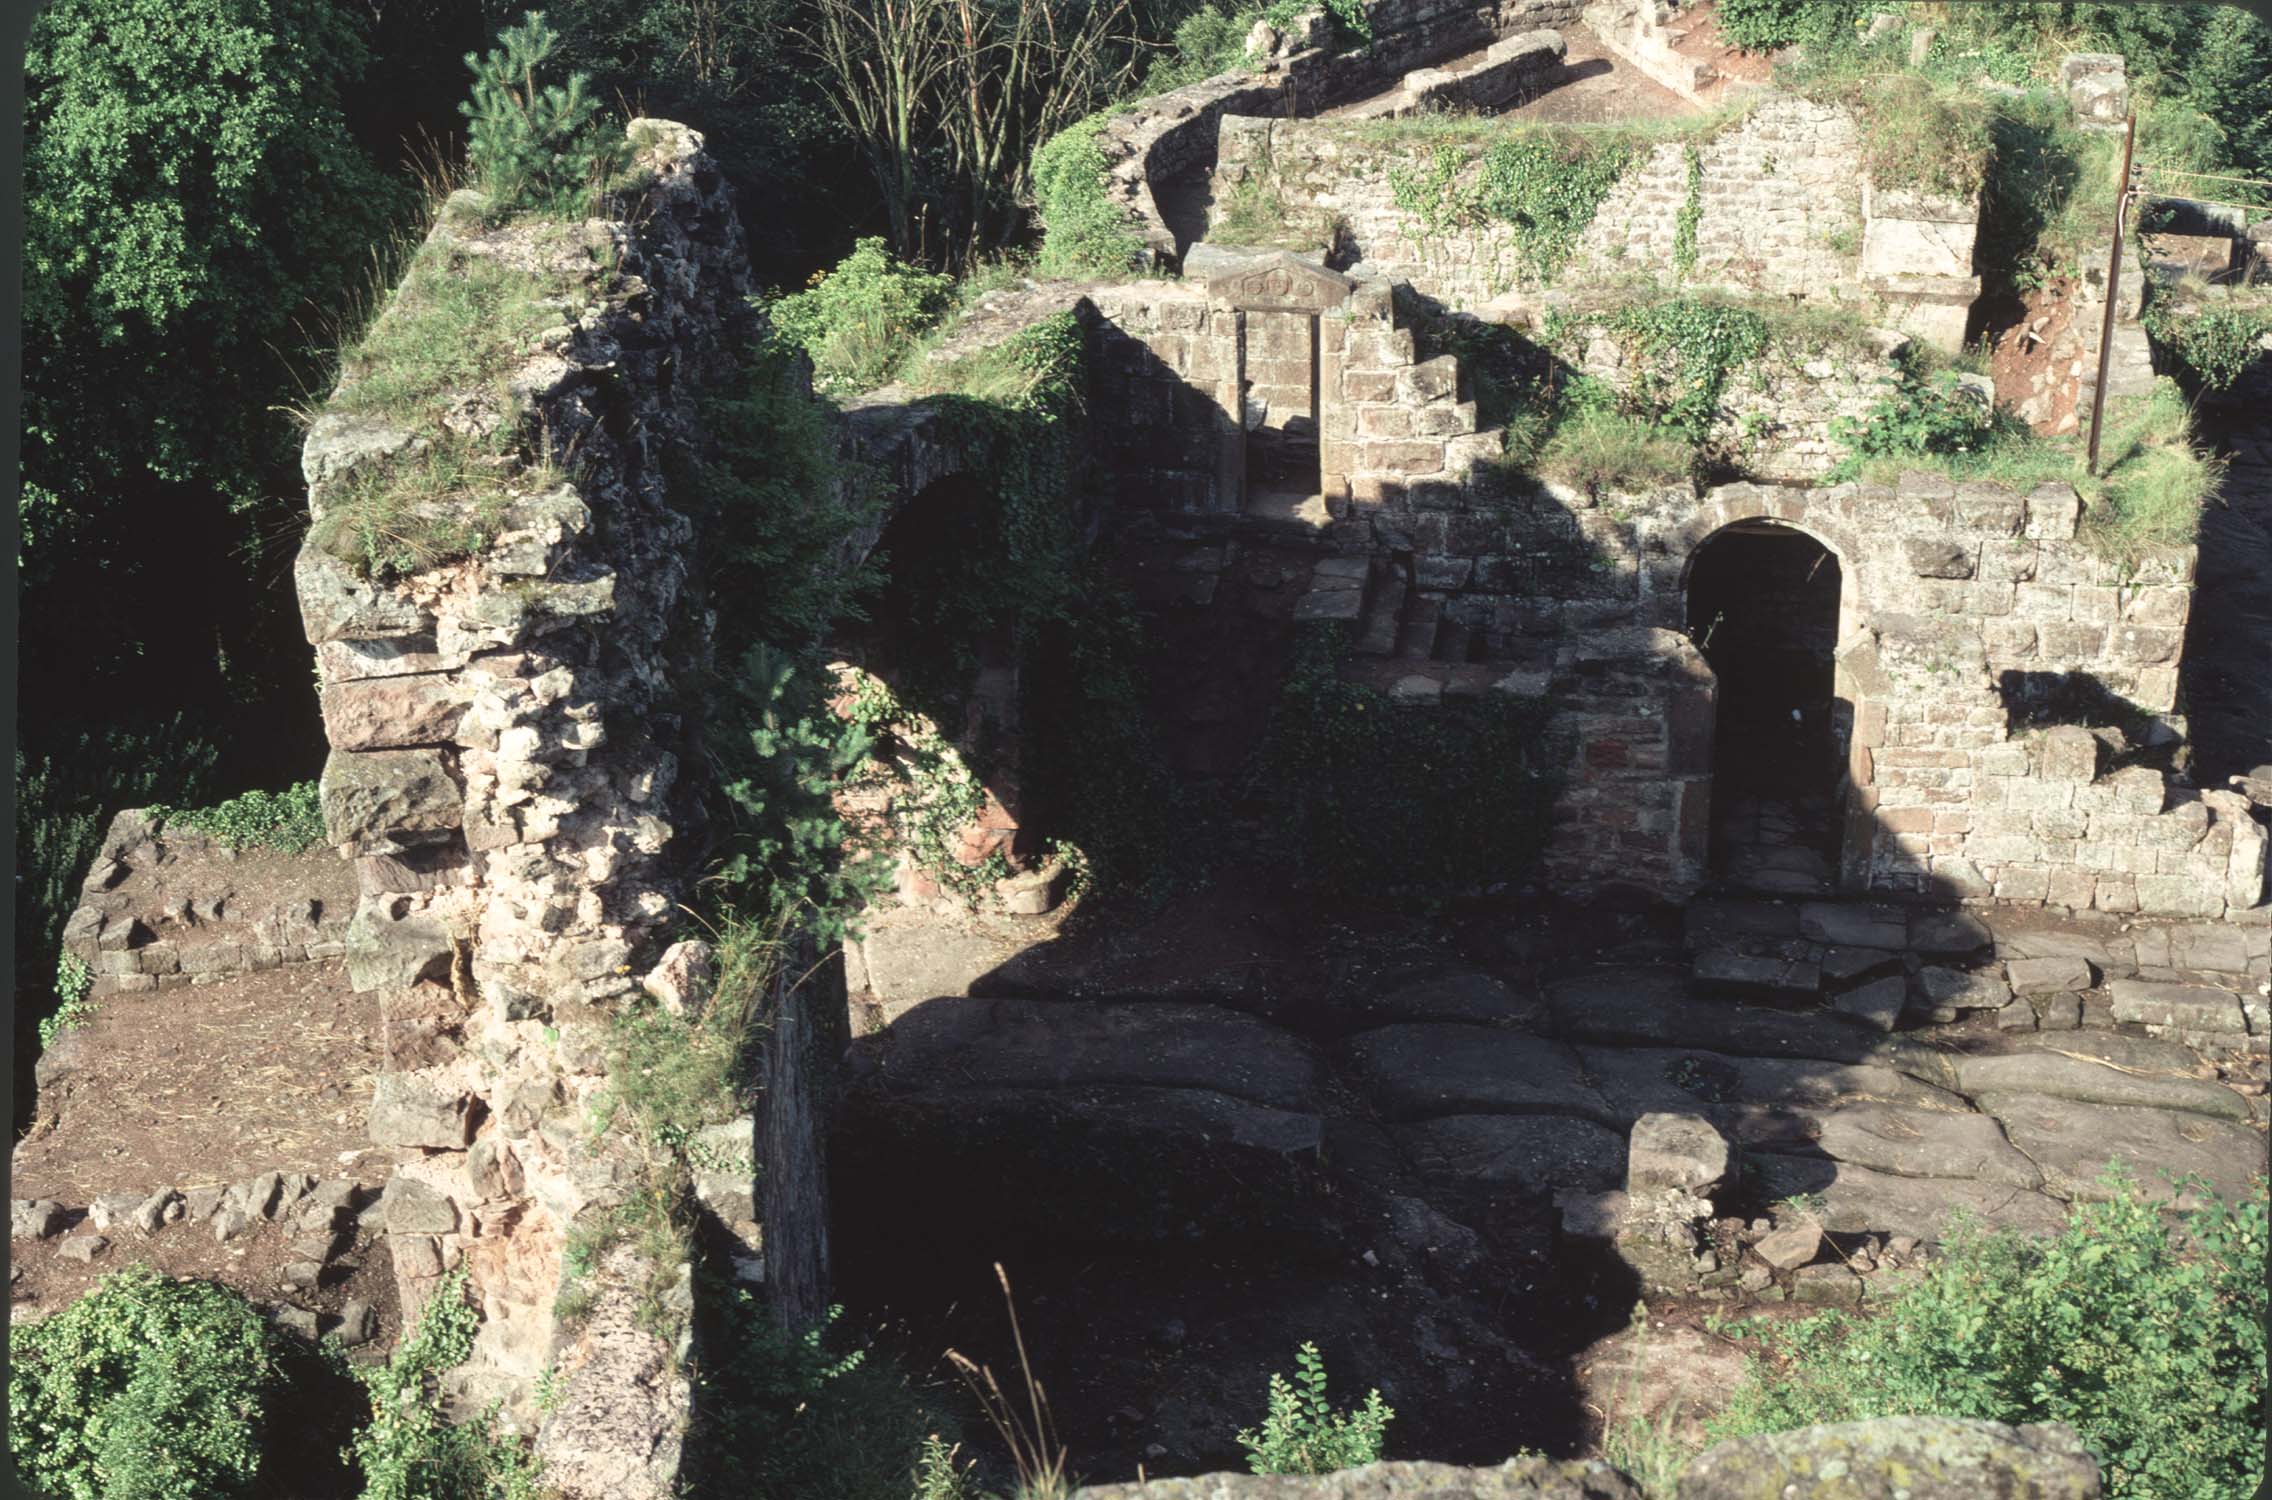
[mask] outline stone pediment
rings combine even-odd
[[[1267,252],[1207,280],[1208,296],[1242,310],[1294,310],[1316,312],[1341,304],[1355,288],[1354,280],[1283,251]]]

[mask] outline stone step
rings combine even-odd
[[[1737,996],[1753,994],[1784,1000],[1811,998],[1821,991],[1821,964],[1812,960],[1746,952],[1732,948],[1710,948],[1696,955],[1691,974],[1697,985],[1705,991]]]
[[[1395,656],[1403,660],[1430,660],[1435,658],[1437,635],[1441,621],[1442,601],[1440,597],[1423,593],[1414,593],[1408,601],[1396,637]]]
[[[1394,652],[1401,623],[1401,615],[1410,586],[1401,569],[1392,568],[1377,577],[1363,621],[1362,631],[1355,649],[1364,655],[1387,656]]]

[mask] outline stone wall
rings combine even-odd
[[[1978,204],[1865,192],[1858,121],[1845,109],[1789,96],[1767,96],[1712,135],[1646,147],[1602,200],[1556,285],[1610,285],[1638,280],[1850,304],[1874,321],[1952,350],[1961,343],[1964,317],[1979,288],[1969,269]],[[1536,295],[1543,288],[1520,254],[1512,227],[1494,220],[1429,229],[1424,219],[1397,206],[1393,179],[1425,180],[1439,148],[1470,158],[1455,183],[1466,181],[1493,135],[1485,123],[1465,139],[1434,131],[1394,132],[1362,120],[1241,117],[1232,109],[1222,123],[1212,191],[1219,202],[1252,173],[1265,173],[1293,211],[1314,210],[1340,223],[1343,253],[1451,308],[1478,311],[1511,293]],[[1698,168],[1693,264],[1683,273],[1676,260],[1682,212],[1690,200],[1689,146],[1694,145]]]
[[[2125,562],[2077,538],[2080,503],[2070,486],[2048,485],[2029,493],[1912,473],[1897,487],[1843,485],[1813,491],[1730,484],[1700,498],[1685,489],[1603,500],[1554,488],[1446,503],[1400,495],[1368,516],[1378,551],[1409,557],[1430,611],[1463,626],[1458,647],[1404,672],[1449,687],[1464,660],[1535,660],[1544,643],[1607,630],[1682,630],[1688,570],[1699,548],[1722,528],[1746,521],[1792,526],[1831,548],[1843,568],[1836,691],[1851,716],[1845,888],[1984,899],[2025,905],[2266,924],[2266,833],[2239,792],[2193,788],[2155,763],[2177,738],[2176,726],[2156,721],[2173,707],[2193,569],[2192,548],[2153,549]],[[1645,714],[1627,751],[1592,746],[1573,762],[1586,784],[1628,780],[1626,765],[1654,765],[1670,731]]]
[[[1338,53],[1325,44],[1330,34],[1323,10],[1308,12],[1287,34],[1270,33],[1262,52],[1250,54],[1250,66],[1141,100],[1103,122],[1098,139],[1107,161],[1106,192],[1123,210],[1154,265],[1175,265],[1180,258],[1179,236],[1162,211],[1157,189],[1172,179],[1209,168],[1215,159],[1217,123],[1226,116],[1295,116],[1401,87],[1405,75],[1427,64],[1486,46],[1511,34],[1572,24],[1582,7],[1576,0],[1377,0],[1365,8],[1376,36],[1372,45]]]
[[[688,1388],[671,1341],[629,1317],[640,1277],[672,1274],[619,1249],[593,1278],[594,1313],[574,1330],[555,1319],[566,1237],[625,1200],[641,1170],[622,1132],[593,1138],[588,1113],[606,1087],[610,1018],[638,989],[687,883],[695,802],[682,784],[697,707],[678,696],[707,649],[691,591],[696,532],[666,494],[665,450],[695,440],[694,394],[755,332],[742,234],[726,184],[691,130],[635,120],[630,137],[652,181],[605,223],[482,229],[475,203],[453,204],[433,233],[464,254],[558,278],[574,304],[510,379],[529,441],[577,459],[574,483],[507,503],[496,538],[474,557],[380,584],[310,542],[296,565],[306,633],[317,652],[332,753],[322,780],[327,834],[353,865],[361,897],[346,942],[355,986],[379,991],[393,1045],[373,1103],[371,1138],[398,1153],[385,1204],[399,1293],[410,1317],[446,1270],[464,1264],[483,1319],[465,1386],[525,1408],[536,1376],[557,1367],[567,1394],[539,1435],[550,1481],[570,1495],[662,1495],[674,1480]],[[321,521],[350,470],[385,458],[419,436],[334,412],[313,424],[305,453],[311,512]],[[812,1298],[820,1268],[775,1265],[773,1277]],[[646,985],[688,1002],[667,964]],[[812,1234],[792,1230],[780,1245],[816,1247]],[[681,1269],[676,1312],[690,1309]]]
[[[2095,1500],[2102,1492],[2097,1464],[2072,1429],[2062,1424],[2006,1425],[1970,1419],[1923,1416],[1819,1426],[1719,1443],[1690,1461],[1679,1478],[1677,1500],[1761,1500],[1765,1497],[1905,1496],[1912,1500],[1970,1500],[1974,1496],[2001,1495],[2042,1500]],[[1427,1461],[1387,1461],[1316,1476],[1216,1474],[1094,1486],[1076,1491],[1073,1500],[1642,1500],[1643,1486],[1600,1460],[1564,1461],[1519,1456],[1493,1468],[1474,1468]]]
[[[1895,394],[1904,376],[1895,355],[1909,340],[1889,330],[1871,330],[1853,335],[1813,334],[1772,325],[1765,351],[1730,372],[1705,435],[1708,446],[1759,479],[1782,482],[1812,480],[1827,473],[1852,450],[1836,436],[1842,423],[1863,425],[1878,403]],[[1579,370],[1627,392],[1646,379],[1660,389],[1668,389],[1679,374],[1667,356],[1650,361],[1631,355],[1612,335],[1582,323],[1572,342]]]

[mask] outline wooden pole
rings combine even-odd
[[[2135,113],[2127,118],[2123,162],[2118,187],[2117,202],[2105,292],[2106,297],[2092,407],[2091,429],[2088,447],[2086,472],[2095,478],[2098,474],[2101,432],[2108,379],[2108,372],[2119,292],[2126,206],[2129,193],[2135,135]]]

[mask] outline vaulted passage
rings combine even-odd
[[[1744,888],[1800,893],[1827,892],[1835,886],[1838,865],[1837,740],[1833,717],[1833,657],[1837,639],[1841,576],[1837,556],[1805,533],[1764,523],[1738,523],[1707,540],[1693,562],[1688,589],[1688,629],[1719,680],[1710,865],[1714,877]]]

